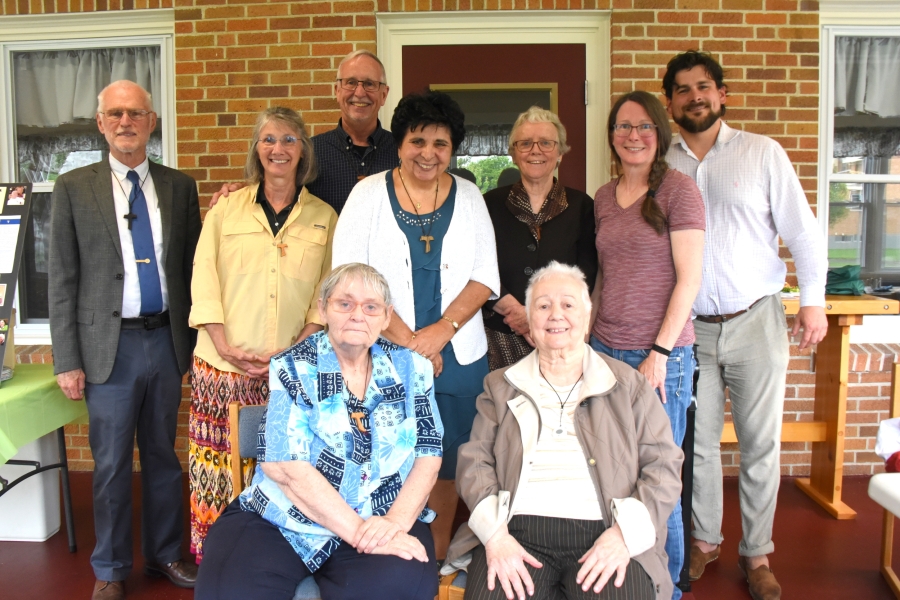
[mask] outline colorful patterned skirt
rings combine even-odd
[[[190,487],[191,527],[191,550],[196,556],[196,563],[201,563],[203,552],[203,544],[209,528],[228,505],[233,491],[233,484],[231,474],[228,411],[229,405],[235,401],[243,405],[265,404],[268,398],[268,381],[217,369],[203,360],[194,356],[191,375],[192,385],[189,427],[189,453],[188,460]],[[244,464],[244,480],[246,486],[252,476],[251,468]]]

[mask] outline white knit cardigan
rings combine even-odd
[[[332,268],[352,262],[365,263],[377,269],[386,279],[390,287],[396,315],[411,327],[415,322],[415,312],[410,251],[407,238],[396,222],[386,187],[386,171],[367,177],[354,187],[339,217],[334,236],[332,255]],[[441,262],[441,308],[442,314],[470,280],[479,282],[492,290],[491,300],[498,297],[500,286],[493,226],[480,190],[470,182],[455,176],[457,188],[454,211],[442,245]],[[488,349],[480,309],[470,320],[462,325],[451,341],[458,362],[463,365],[470,364],[483,356]]]

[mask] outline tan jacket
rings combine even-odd
[[[618,522],[634,559],[640,563],[654,582],[658,598],[668,600],[674,591],[667,569],[667,556],[664,549],[667,519],[679,498],[681,490],[680,473],[684,453],[674,444],[668,419],[656,395],[643,376],[626,364],[601,355],[586,347],[584,378],[574,418],[578,437],[585,455],[607,526]],[[529,457],[534,452],[541,428],[540,415],[534,399],[538,394],[537,351],[516,364],[490,374],[485,380],[485,392],[479,396],[470,441],[459,449],[456,485],[460,495],[473,512],[469,522],[460,528],[449,547],[445,572],[468,566],[473,548],[489,539],[511,516],[519,481],[527,481],[529,474]],[[655,525],[655,544],[638,545],[641,525]]]

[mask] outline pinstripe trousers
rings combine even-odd
[[[600,593],[596,594],[591,590],[584,592],[576,582],[577,573],[581,566],[577,561],[593,544],[606,528],[604,521],[566,519],[529,515],[515,515],[508,524],[509,533],[531,554],[544,565],[539,569],[525,565],[534,583],[535,590],[533,598],[545,600],[654,600],[656,596],[653,583],[641,565],[632,559],[627,569],[625,581],[620,588],[615,588],[612,577]],[[475,550],[468,572],[465,600],[507,600],[502,588],[497,581],[493,593],[487,589],[487,565],[484,545],[479,545]]]

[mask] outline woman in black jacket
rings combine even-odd
[[[562,186],[553,175],[568,149],[566,142],[566,131],[556,113],[534,106],[517,117],[509,138],[509,154],[521,173],[521,180],[515,184],[490,191],[484,197],[494,226],[501,285],[500,299],[485,304],[484,315],[490,369],[495,370],[516,362],[531,352],[533,348],[524,308],[525,290],[532,273],[554,260],[579,267],[592,287],[596,278],[597,259],[592,198],[581,191]]]

